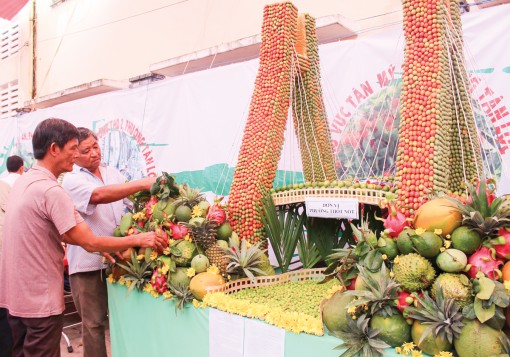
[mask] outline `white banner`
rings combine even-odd
[[[26,114],[14,120],[1,120],[0,175],[5,169],[5,158],[13,153],[20,153],[30,165],[33,161],[31,154],[31,134],[39,121],[51,117],[58,117],[95,130],[100,137],[105,161],[125,172],[132,178],[158,174],[163,171],[175,174],[178,182],[186,182],[193,186],[222,195],[228,193],[246,121],[258,66],[258,59],[168,79],[138,88],[94,96]],[[353,144],[352,136],[340,136],[349,123],[370,119],[376,107],[379,111],[386,110],[387,115],[395,115],[399,97],[388,96],[389,90],[398,92],[403,54],[403,35],[401,31],[385,31],[378,34],[351,41],[343,41],[320,46],[320,54],[323,92],[333,141],[340,162],[343,158],[342,148]],[[509,4],[465,14],[463,22],[467,64],[473,89],[472,95],[490,126],[496,140],[488,145],[503,167],[502,179],[499,186],[501,193],[510,192],[510,113],[510,51],[505,49],[510,41]],[[280,163],[277,185],[290,183],[302,169],[291,119],[287,126],[285,145]]]

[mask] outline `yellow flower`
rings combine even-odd
[[[356,306],[352,306],[347,309],[347,313],[352,314],[356,313]]]
[[[400,258],[399,260],[399,256],[397,256],[396,258],[395,256],[394,263],[395,264],[399,264]]]
[[[110,274],[107,279],[108,282],[110,283],[114,283],[115,281],[115,279],[114,279],[112,274]]]
[[[445,238],[447,239],[451,239],[451,235],[449,234],[447,234]]]
[[[143,291],[150,293],[152,293],[154,290],[153,286],[149,283],[146,283],[143,288]]]
[[[143,260],[145,256],[143,255],[145,254],[141,254],[137,255],[136,259],[139,261]]]
[[[142,211],[136,213],[132,216],[133,220],[145,220],[147,219],[144,212]]]
[[[419,235],[423,234],[426,230],[422,228],[417,228],[415,231],[416,234]]]
[[[168,243],[170,246],[173,242],[174,244],[174,239],[170,238],[169,238]]]
[[[195,276],[196,273],[194,268],[188,268],[186,271],[186,273],[187,277],[192,278],[194,276]]]
[[[443,351],[439,352],[440,353],[434,355],[434,357],[451,357],[454,355],[450,352]]]
[[[208,267],[207,272],[215,274],[219,274],[219,270],[216,266],[216,265],[213,264]]]
[[[191,242],[192,242],[192,239],[190,235],[188,233],[184,238],[184,240]]]
[[[396,275],[395,274],[392,270],[389,275],[390,275],[391,279],[392,278]]]
[[[198,308],[202,308],[206,306],[205,305],[197,300],[198,299],[193,299],[192,303],[194,307]]]
[[[449,241],[445,240],[444,243],[444,247],[448,249],[451,245],[451,241]]]
[[[164,298],[167,299],[171,298],[173,296],[171,292],[169,291],[165,291],[163,294]]]
[[[411,356],[414,357],[422,357],[423,355],[421,351],[417,350],[413,350]]]
[[[441,247],[440,250],[440,252],[443,252],[447,249],[445,247]]]
[[[168,273],[169,267],[165,264],[162,265],[160,270],[162,275],[166,275]]]
[[[124,277],[125,276],[121,276],[118,281],[119,284],[122,285],[126,285],[126,281]]]
[[[402,345],[402,349],[403,353],[407,355],[408,354],[412,352],[416,346],[413,342],[407,342]]]
[[[383,260],[387,260],[388,258],[389,257],[385,254],[383,254],[382,257]]]
[[[436,235],[441,235],[442,233],[442,229],[435,229],[434,232]]]
[[[163,255],[167,255],[167,256],[171,254],[171,252],[170,247],[168,247],[164,249],[163,254]]]
[[[504,286],[510,293],[510,280],[505,280],[504,282]]]
[[[201,217],[203,213],[203,210],[197,205],[193,207],[192,214],[192,218],[199,217]]]
[[[402,349],[400,348],[402,347],[395,347],[395,351],[397,354],[401,354]]]
[[[152,251],[150,255],[150,260],[152,261],[156,260],[158,256],[157,251]]]

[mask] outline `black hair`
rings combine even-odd
[[[24,164],[23,160],[20,156],[14,155],[7,158],[6,166],[8,172],[17,172]]]
[[[80,143],[84,140],[91,136],[95,138],[97,142],[98,138],[97,135],[91,130],[87,128],[83,127],[78,127],[77,129],[79,134],[78,138],[78,142]]]
[[[76,127],[72,124],[62,119],[54,118],[49,118],[38,124],[33,134],[32,142],[35,159],[43,159],[52,143],[55,143],[59,148],[63,148],[71,139],[78,139],[79,133]]]

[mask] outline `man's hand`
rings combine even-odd
[[[162,252],[168,245],[168,239],[166,235],[157,234],[156,232],[145,232],[147,233],[142,233],[135,235],[139,240],[139,247],[147,247],[152,248],[160,252]]]
[[[155,183],[157,178],[155,177],[145,177],[147,178],[143,178],[136,181],[138,181],[141,183],[145,190],[150,190],[151,187],[153,183]]]
[[[108,253],[105,252],[101,253],[102,256],[112,264],[114,264],[116,262],[115,259]]]

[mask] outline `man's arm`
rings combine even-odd
[[[120,184],[115,184],[98,187],[94,189],[90,198],[89,203],[94,205],[101,204],[105,204],[117,201],[122,199],[130,195],[142,190],[149,190],[152,184],[156,181],[156,177],[149,177],[124,183]]]
[[[81,222],[66,232],[64,236],[64,242],[71,244],[80,246],[89,252],[114,252],[123,250],[132,247],[149,247],[161,251],[165,249],[168,243],[168,241],[163,237],[158,235],[154,232],[150,232],[124,237],[97,236],[93,233],[85,222]]]

